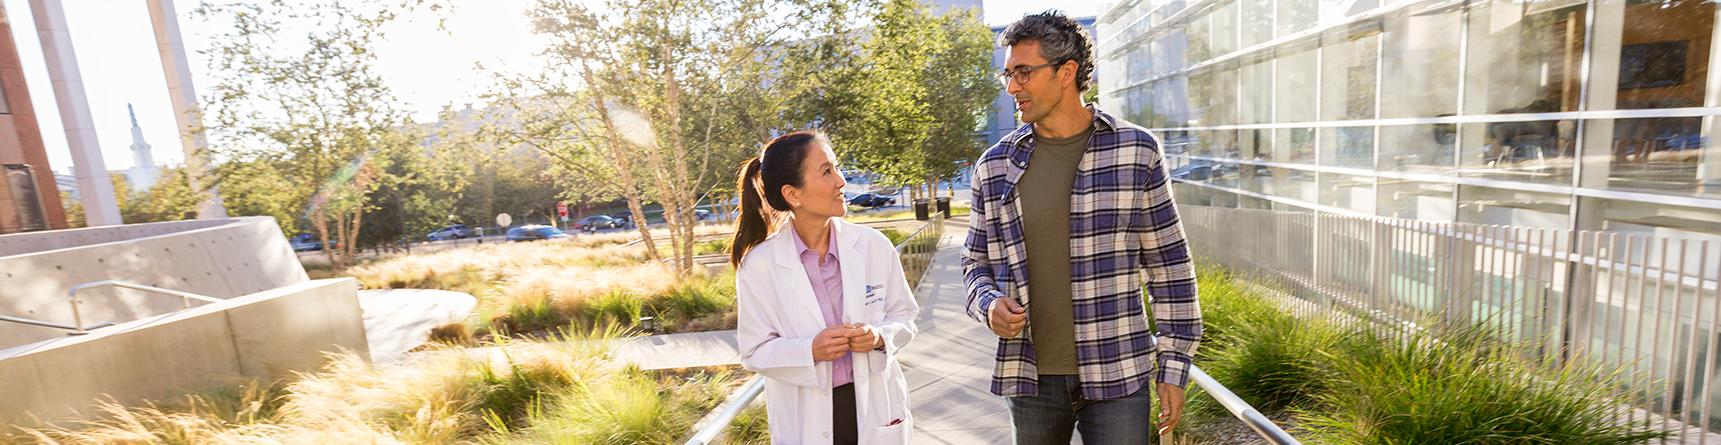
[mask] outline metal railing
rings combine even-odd
[[[1298,441],[1250,405],[1196,366],[1192,364],[1189,369],[1190,379],[1217,401],[1236,417],[1258,433],[1262,438],[1275,445],[1301,445]]]
[[[145,285],[115,280],[105,280],[96,282],[86,283],[72,287],[68,292],[68,298],[74,318],[74,325],[69,327],[74,330],[73,334],[82,334],[95,327],[104,326],[100,324],[90,328],[82,327],[81,315],[78,308],[79,302],[75,294],[82,290],[104,287],[118,287],[181,297],[184,301],[184,308],[191,308],[191,300],[195,300],[213,303],[223,302],[225,300],[206,296]]]
[[[940,215],[932,219],[924,226],[895,246],[898,252],[911,290],[916,289],[921,280],[930,268],[931,261],[943,232],[944,218]],[[756,375],[742,391],[741,395],[734,400],[731,405],[693,436],[685,445],[706,445],[723,433],[736,416],[764,391],[764,378]]]
[[[1622,404],[1617,414],[1621,421],[1683,423],[1677,438],[1710,434],[1721,421],[1714,407],[1721,398],[1721,385],[1712,385],[1720,333],[1721,236],[1706,233],[1669,231],[1630,233],[1547,229],[1249,209],[1185,206],[1179,208],[1194,251],[1233,270],[1273,281],[1296,297],[1375,322],[1414,329],[1433,324],[1461,325],[1480,324],[1498,330],[1505,339],[1525,345],[1519,352],[1524,358],[1559,365],[1570,363],[1619,371],[1612,385],[1622,397],[1644,404],[1652,416],[1645,416]]]
[[[10,322],[49,328],[72,330],[68,335],[79,335],[86,334],[88,330],[100,328],[114,325],[114,323],[108,322],[83,327],[50,322],[25,318],[6,316],[0,316],[0,321]]]
[[[899,254],[903,269],[911,291],[917,289],[921,280],[930,268],[931,262],[943,233],[944,219],[941,213],[937,213],[921,228],[906,238],[895,247]]]

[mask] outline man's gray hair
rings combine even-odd
[[[1091,87],[1093,73],[1095,65],[1092,41],[1088,32],[1079,22],[1064,15],[1061,11],[1049,10],[1042,13],[1025,16],[1020,20],[1008,26],[998,37],[998,45],[1004,47],[1012,46],[1022,42],[1031,41],[1038,42],[1040,55],[1049,62],[1061,64],[1072,60],[1078,63],[1076,82],[1078,90],[1085,92]]]

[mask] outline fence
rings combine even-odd
[[[911,290],[917,289],[922,278],[929,269],[939,241],[943,233],[944,219],[942,213],[938,213],[921,228],[896,246],[909,286]]]
[[[1621,417],[1684,421],[1679,440],[1693,433],[1706,435],[1721,425],[1720,385],[1714,385],[1720,308],[1716,283],[1721,273],[1721,239],[1702,234],[1630,233],[1560,230],[1264,210],[1187,206],[1179,208],[1194,252],[1238,271],[1273,280],[1297,297],[1384,323],[1414,328],[1432,323],[1482,323],[1528,345],[1522,352],[1527,358],[1597,366],[1621,371],[1614,388],[1658,416],[1634,415],[1621,407]]]

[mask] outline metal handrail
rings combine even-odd
[[[1235,416],[1246,424],[1268,442],[1278,445],[1302,445],[1298,441],[1250,405],[1196,366],[1191,364],[1189,368],[1190,378],[1199,386]]]
[[[743,391],[740,397],[736,398],[732,404],[692,437],[685,445],[707,445],[726,429],[733,420],[764,391],[764,378],[760,375],[755,375]]]
[[[63,324],[17,317],[4,316],[0,316],[0,321],[12,322],[36,326],[60,329],[72,330],[75,331],[67,334],[70,335],[77,335],[86,334],[88,330],[115,325],[114,323],[108,322],[81,328],[77,326]]]
[[[68,292],[68,298],[74,317],[74,334],[82,334],[86,332],[87,328],[82,327],[81,315],[78,309],[78,302],[76,295],[78,291],[92,288],[112,286],[181,297],[184,301],[184,308],[190,308],[192,299],[212,303],[219,303],[225,300],[206,296],[145,285],[115,280],[105,280],[96,282],[86,283],[72,287]]]

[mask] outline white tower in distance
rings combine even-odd
[[[133,151],[134,167],[123,172],[132,191],[142,191],[151,188],[156,180],[159,170],[154,161],[151,151],[151,146],[144,141],[141,129],[137,122],[134,109],[128,103],[128,112],[130,113],[132,126],[131,130],[133,141],[129,148]]]

